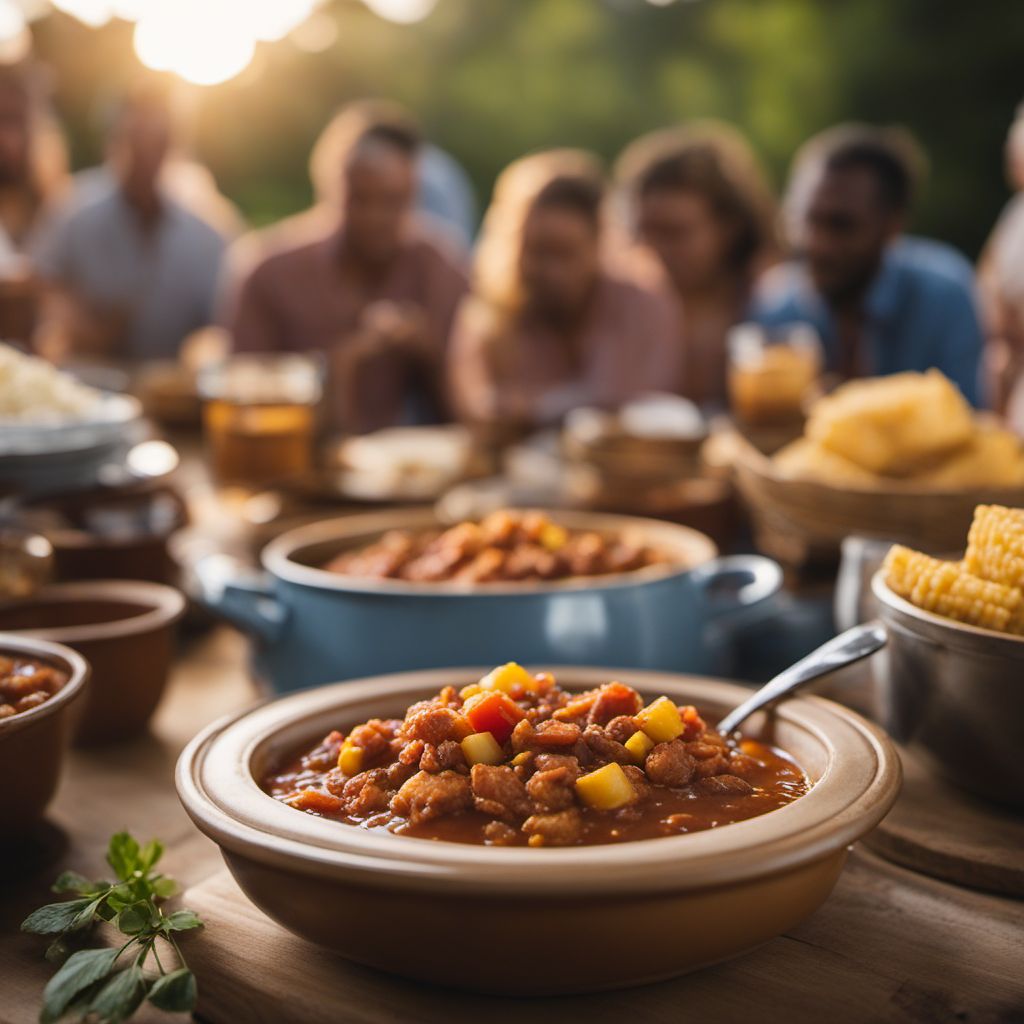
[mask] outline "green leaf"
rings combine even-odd
[[[123,909],[118,915],[116,923],[119,930],[128,935],[136,935],[150,925],[150,914],[149,905],[145,903],[139,903]]]
[[[176,894],[179,888],[178,883],[174,880],[165,876],[160,875],[151,880],[152,889],[155,896],[160,899],[166,899]]]
[[[165,847],[159,840],[153,839],[143,846],[139,855],[139,869],[146,872],[153,868],[163,855]]]
[[[21,923],[21,931],[37,934],[57,934],[71,929],[76,918],[94,902],[88,898],[44,905],[33,912]]]
[[[107,860],[119,879],[128,880],[139,867],[139,858],[140,852],[138,842],[126,832],[121,832],[116,834],[111,838],[108,849]]]
[[[69,930],[76,931],[86,927],[92,923],[102,902],[102,897],[89,902],[80,912],[75,918],[72,923]]]
[[[91,1001],[88,1008],[89,1013],[97,1016],[96,1024],[118,1024],[131,1016],[146,997],[145,979],[141,968],[135,964],[114,975],[99,991]]]
[[[154,983],[149,992],[148,999],[159,1009],[169,1012],[191,1012],[195,1007],[197,999],[197,986],[193,973],[185,967],[162,976]]]
[[[52,891],[56,893],[74,892],[84,895],[94,895],[107,887],[103,882],[94,882],[73,871],[65,871],[57,879],[52,887]]]
[[[57,937],[47,948],[44,955],[46,960],[52,963],[59,965],[67,958],[70,953],[70,949],[63,937]]]
[[[187,931],[198,927],[202,927],[203,923],[196,913],[188,909],[182,909],[173,913],[167,917],[164,923],[165,930],[176,931]]]
[[[118,950],[110,948],[78,951],[71,956],[50,980],[43,992],[43,1009],[40,1019],[43,1024],[50,1024],[59,1019],[70,1002],[78,993],[105,976],[111,971],[118,955]]]

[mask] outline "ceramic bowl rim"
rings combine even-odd
[[[720,552],[709,536],[683,525],[650,518],[596,512],[523,508],[515,511],[540,511],[556,522],[577,528],[642,530],[647,533],[673,535],[679,544],[689,545],[697,554],[689,564],[670,562],[627,572],[597,577],[577,577],[543,583],[519,582],[485,584],[433,583],[413,583],[391,580],[372,580],[330,572],[294,561],[292,557],[300,548],[347,537],[380,535],[390,529],[422,529],[438,523],[437,514],[431,505],[412,508],[338,517],[296,527],[271,540],[260,555],[263,566],[273,576],[291,583],[323,590],[406,596],[490,597],[603,590],[677,578],[715,559]]]
[[[102,622],[77,625],[58,626],[35,629],[29,628],[3,631],[0,635],[31,638],[65,644],[70,644],[120,638],[151,632],[175,622],[184,615],[188,603],[182,592],[168,585],[142,580],[84,580],[46,585],[25,600],[29,604],[58,603],[95,600],[110,602],[134,603],[144,607],[141,613]],[[0,608],[14,606],[15,602],[2,602]]]
[[[304,722],[334,714],[345,725],[345,709],[375,699],[404,698],[407,703],[448,683],[456,685],[477,679],[486,669],[472,668],[402,673],[334,684],[271,701],[211,724],[187,745],[176,766],[176,783],[180,800],[195,824],[225,850],[289,873],[353,882],[372,887],[424,892],[455,891],[510,895],[548,893],[570,896],[601,892],[608,896],[705,888],[765,876],[818,860],[847,846],[875,826],[895,802],[902,776],[897,753],[884,731],[845,708],[815,697],[797,697],[778,707],[777,717],[822,744],[828,761],[823,777],[801,799],[757,818],[690,835],[563,849],[496,848],[377,834],[307,815],[274,800],[258,788],[248,766],[259,746],[280,730]],[[731,706],[750,692],[737,684],[667,673],[552,666],[555,675],[579,687],[622,677],[647,693],[669,692],[680,698]]]
[[[31,709],[0,720],[0,742],[8,735],[12,734],[58,712],[80,696],[91,674],[91,666],[78,652],[62,644],[16,633],[0,632],[0,655],[16,653],[46,660],[61,662],[70,675],[64,686],[41,705]]]

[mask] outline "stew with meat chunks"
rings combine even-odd
[[[0,720],[28,711],[44,703],[64,686],[68,679],[67,675],[53,666],[38,660],[20,656],[0,654]]]
[[[562,689],[548,672],[535,675],[510,662],[460,691],[448,685],[434,698],[411,705],[403,719],[372,719],[344,733],[333,731],[317,746],[296,756],[261,781],[266,792],[294,808],[356,826],[424,838],[490,845],[560,846],[610,843],[699,831],[758,816],[795,800],[808,790],[804,772],[779,750],[752,740],[731,741],[709,728],[693,706],[678,706],[665,695],[645,705],[637,690],[616,681],[580,694]]]
[[[459,581],[472,584],[523,581],[545,581],[623,573],[670,561],[664,554],[622,535],[565,529],[538,512],[498,511],[477,523],[466,521],[445,530],[409,531],[391,530],[370,546],[340,553],[323,567],[329,571],[369,579],[390,579],[417,582]]]

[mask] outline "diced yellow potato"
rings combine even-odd
[[[526,669],[514,662],[509,662],[494,669],[480,680],[479,685],[483,690],[499,690],[506,693],[511,691],[514,687],[519,686],[528,691],[536,688],[536,682],[534,678]]]
[[[482,687],[478,684],[471,684],[461,688],[459,695],[462,700],[466,701],[482,692]]]
[[[472,765],[479,764],[495,765],[501,763],[504,759],[504,753],[501,747],[490,732],[478,732],[470,735],[463,739],[460,744],[464,756],[468,764]]]
[[[626,741],[624,745],[638,765],[643,763],[647,755],[656,745],[654,740],[649,737],[646,733],[641,730],[636,732]]]
[[[348,776],[353,776],[361,772],[364,755],[364,749],[346,741],[340,750],[338,760],[338,768]]]
[[[547,523],[543,528],[539,537],[541,545],[550,551],[556,551],[565,545],[568,539],[568,533],[566,529],[554,523]]]
[[[579,796],[587,806],[601,810],[612,810],[632,802],[635,798],[635,791],[629,779],[619,764],[612,762],[576,780],[576,786]]]
[[[644,733],[655,742],[666,742],[681,734],[685,727],[677,708],[673,702],[663,695],[640,711],[636,717]]]

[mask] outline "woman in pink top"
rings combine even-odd
[[[454,313],[467,284],[454,244],[414,216],[419,135],[402,113],[382,104],[358,104],[346,109],[326,128],[311,157],[311,173],[321,204],[314,210],[256,238],[257,259],[252,259],[226,315],[238,351],[322,351],[329,364],[329,397],[336,426],[357,433],[441,416],[444,411],[443,365],[445,348]]]
[[[601,260],[601,211],[604,181],[595,158],[577,150],[557,150],[520,159],[501,174],[483,225],[474,271],[473,292],[459,308],[450,349],[450,385],[457,415],[502,437],[557,422],[568,412],[581,404],[614,407],[648,390],[673,391],[679,387],[674,313],[665,298],[609,271]]]

